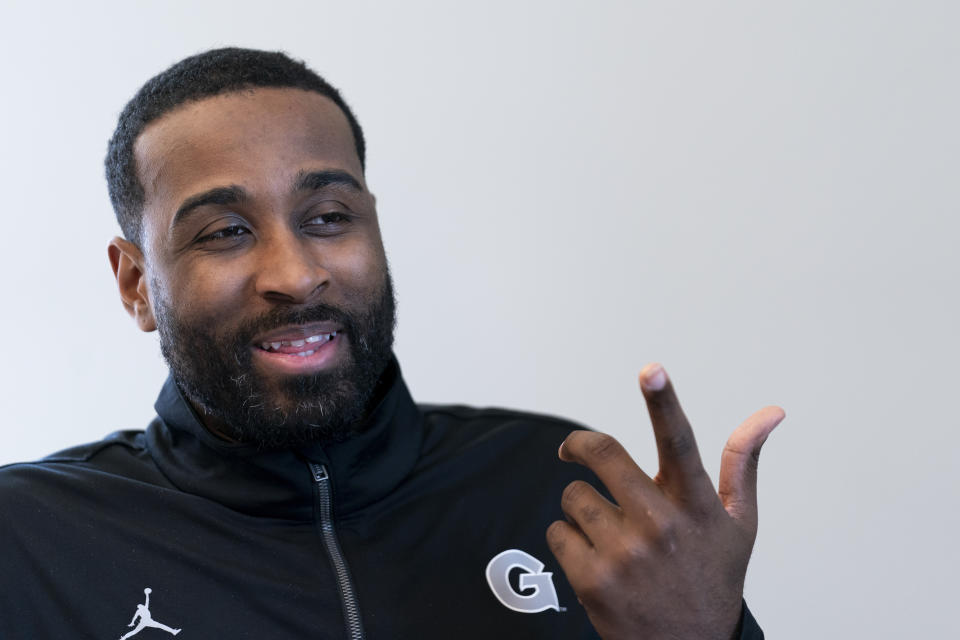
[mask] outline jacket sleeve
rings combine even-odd
[[[749,610],[744,600],[741,615],[739,640],[764,640],[764,634]]]

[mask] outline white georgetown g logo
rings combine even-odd
[[[497,554],[486,566],[486,578],[493,593],[502,604],[512,610],[524,613],[535,613],[550,609],[560,611],[557,594],[552,579],[552,572],[542,572],[545,565],[534,557],[519,549],[510,549]],[[519,575],[519,587],[522,592],[533,588],[532,594],[524,595],[514,590],[509,581],[509,572],[515,568],[521,568],[524,572]]]

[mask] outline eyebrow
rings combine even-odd
[[[247,194],[241,187],[233,185],[226,187],[218,187],[192,196],[186,199],[177,210],[174,216],[171,227],[175,227],[182,222],[194,211],[198,208],[207,205],[225,205],[236,204],[247,200]]]
[[[330,186],[340,186],[347,187],[355,191],[362,191],[363,189],[358,181],[351,175],[345,171],[335,170],[318,171],[308,172],[302,171],[298,174],[294,189],[294,191],[313,190],[321,190]]]

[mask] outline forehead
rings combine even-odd
[[[293,89],[258,88],[211,97],[182,105],[148,125],[134,143],[134,153],[138,175],[145,192],[145,212],[159,208],[166,210],[179,198],[217,186],[240,185],[254,193],[270,189],[274,183],[290,179],[302,170],[337,169],[347,171],[363,185],[363,172],[346,115],[331,100],[315,92]]]

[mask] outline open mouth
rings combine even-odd
[[[303,357],[308,357],[312,355],[321,347],[335,339],[338,334],[337,330],[329,333],[318,333],[301,338],[264,342],[257,345],[261,350],[271,353],[278,353],[288,355]]]
[[[342,327],[330,322],[319,322],[305,325],[288,326],[257,337],[252,345],[255,361],[265,374],[269,372],[280,375],[304,375],[333,367],[347,358],[346,342],[348,336]]]

